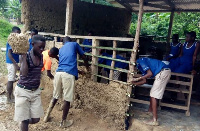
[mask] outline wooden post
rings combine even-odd
[[[71,35],[72,21],[73,6],[73,0],[67,0],[66,9],[66,16],[65,31],[65,35]]]
[[[98,57],[95,56],[99,55],[99,52],[97,48],[94,48],[99,46],[99,40],[93,39],[92,42],[92,67],[91,65],[92,70],[92,74],[96,74],[98,75],[98,66],[96,66],[98,63]],[[91,78],[93,81],[97,82],[97,76],[93,75],[92,76],[92,78]]]
[[[172,31],[173,22],[174,16],[174,11],[172,11],[170,16],[170,20],[169,25],[167,39],[167,53],[168,53],[170,49],[170,45],[169,42],[170,44],[170,39]]]
[[[92,0],[92,3],[95,3],[95,0]]]
[[[139,3],[139,8],[138,19],[136,32],[135,36],[134,45],[131,56],[130,61],[129,67],[129,71],[132,73],[134,73],[135,69],[136,57],[138,49],[139,43],[139,39],[141,27],[143,12],[143,6],[144,0],[140,0]],[[127,93],[129,97],[130,97],[130,96],[132,92],[132,87],[129,86],[127,90]],[[129,74],[128,79],[128,83],[131,79],[132,81],[133,76],[132,74]],[[127,112],[129,108],[129,107],[130,106],[127,106]],[[128,103],[129,105],[130,101],[128,101]]]
[[[53,47],[55,47],[57,41],[57,37],[54,37],[54,43]]]
[[[112,71],[111,69],[110,72],[109,78],[112,79],[113,79],[114,73],[113,69]],[[113,50],[113,53],[112,58],[115,59],[116,59],[116,50]],[[117,48],[117,42],[115,41],[113,41],[113,47],[114,49]],[[112,68],[116,67],[115,66],[115,61],[112,60],[111,67]]]
[[[79,66],[79,62],[78,61],[80,58],[79,54],[77,52],[77,66]],[[77,39],[77,43],[80,44],[80,39]]]

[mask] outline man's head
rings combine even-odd
[[[178,43],[179,39],[179,35],[178,34],[174,34],[172,37],[172,42],[174,43]]]
[[[30,34],[32,38],[34,35],[38,35],[38,30],[34,29],[32,29]]]
[[[44,50],[45,46],[45,38],[43,36],[39,35],[34,35],[32,39],[33,51],[36,55],[40,56]]]
[[[71,38],[67,36],[64,38],[63,39],[63,43],[70,42],[71,42]]]
[[[54,47],[50,49],[49,53],[48,53],[50,57],[55,58],[57,57],[59,53],[59,49],[55,47]]]
[[[194,42],[196,38],[196,32],[192,31],[190,33],[189,31],[186,35],[186,42]]]
[[[15,26],[12,28],[12,33],[21,33],[21,29],[19,27]]]

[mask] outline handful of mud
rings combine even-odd
[[[11,33],[8,38],[8,42],[9,44],[12,48],[13,53],[18,54],[24,54],[28,51],[29,47],[28,36],[28,34],[24,34],[20,33],[22,34],[15,33]]]

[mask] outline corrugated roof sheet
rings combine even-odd
[[[144,12],[169,12],[173,11],[180,12],[188,12],[186,11],[193,12],[200,12],[200,0],[144,0]],[[138,12],[139,6],[139,0],[112,0],[115,1],[122,5],[129,10],[134,12]]]

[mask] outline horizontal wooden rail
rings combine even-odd
[[[111,79],[107,77],[102,76],[100,75],[92,74],[92,75],[106,79],[112,81],[122,84],[132,86],[131,83],[124,82],[116,80]]]
[[[72,35],[66,35],[70,37],[70,38],[85,39],[89,39],[104,40],[109,40],[114,41],[112,40],[121,41],[134,41],[134,38],[119,37],[109,37],[95,36],[86,36]],[[61,37],[67,37],[65,35],[52,33],[40,32],[38,34],[46,36],[44,35],[48,36]]]
[[[190,74],[186,74],[178,73],[171,72],[171,75],[179,76],[189,78],[193,78],[194,76]]]
[[[85,55],[98,57],[98,58],[102,58],[110,60],[112,60],[125,63],[129,64],[130,62],[125,60],[115,59],[109,57],[103,56],[101,56],[93,55],[89,53],[85,53]]]
[[[120,48],[104,47],[100,47],[102,46],[98,47],[93,47],[93,48],[101,49],[110,50],[121,51],[125,51],[132,52],[133,50],[132,49]],[[92,47],[92,46],[80,44],[81,47],[85,47],[92,48]]]

